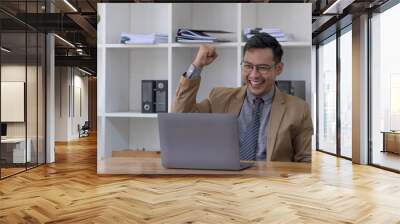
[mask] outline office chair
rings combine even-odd
[[[85,122],[80,128],[80,125],[78,125],[79,134],[79,138],[82,137],[86,137],[90,134],[88,133],[90,128],[89,121],[85,121]]]

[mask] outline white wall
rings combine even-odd
[[[25,82],[26,69],[25,65],[2,65],[1,68],[1,81],[14,81]],[[7,137],[25,137],[25,126],[26,126],[25,122],[10,122],[8,123],[7,124]],[[29,71],[33,68],[29,67],[28,68],[28,74],[32,74]],[[1,110],[7,110],[7,108],[1,108]]]
[[[55,88],[55,141],[67,141],[79,138],[78,128],[78,124],[83,125],[84,122],[88,120],[88,78],[82,74],[79,70],[69,67],[56,67]]]
[[[80,71],[77,75],[77,70],[75,70],[74,81],[73,85],[74,87],[74,95],[72,99],[75,101],[70,103],[75,105],[72,109],[72,113],[71,126],[72,128],[70,133],[72,137],[73,138],[77,138],[79,137],[78,128],[78,124],[83,125],[85,121],[88,121],[88,76],[82,77]]]
[[[1,108],[5,109],[1,111],[1,122],[25,122],[24,116],[25,88],[25,82],[7,82],[1,81]]]
[[[68,93],[69,91],[69,85],[70,83],[68,73],[68,67],[56,67],[55,70],[55,141],[68,141],[69,124],[68,126],[69,114],[68,110],[69,106],[69,101],[68,103],[69,97]]]
[[[45,146],[44,138],[45,130],[44,132],[45,119],[43,110],[44,108],[44,85],[43,81],[44,75],[40,66],[36,66],[21,64],[5,64],[1,66],[1,82],[24,82],[26,86],[26,107],[24,102],[20,112],[25,113],[26,111],[26,120],[21,122],[7,122],[7,137],[12,138],[23,138],[27,136],[29,140],[31,151],[32,161],[36,163],[36,158],[39,158],[39,163],[44,163],[44,144]],[[7,112],[16,113],[12,108],[4,107],[0,109],[4,112],[7,111]],[[7,94],[2,96],[3,97],[7,98]]]
[[[16,81],[21,82],[26,82],[25,77],[27,73],[29,82],[33,82],[31,77],[28,76],[32,75],[36,76],[36,67],[30,66],[25,67],[25,65],[20,65],[17,64],[13,65],[1,65],[1,81],[10,82]],[[7,137],[25,137],[25,131],[26,122],[7,122]],[[27,113],[27,119],[29,123],[28,126],[28,137],[30,137],[29,134],[36,130],[36,122],[37,118],[35,113]],[[34,89],[29,88],[27,95],[28,99],[27,100],[28,104],[36,99],[36,88]],[[26,105],[34,107],[33,109],[34,111],[37,105],[36,104],[32,105]],[[34,83],[30,83],[30,85],[37,85],[35,80]],[[1,108],[1,110],[7,110],[7,108]],[[27,111],[32,112],[32,108]]]

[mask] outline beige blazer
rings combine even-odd
[[[297,97],[292,96],[285,93],[276,88],[275,95],[273,99],[268,127],[267,146],[267,161],[283,161],[306,162],[311,162],[311,139],[313,132],[313,126],[309,108],[306,102]],[[207,98],[196,104],[196,96],[200,85],[201,77],[190,80],[182,76],[177,90],[172,110],[174,112],[222,113],[235,113],[238,117],[246,95],[246,86],[235,88],[218,87],[211,90]]]

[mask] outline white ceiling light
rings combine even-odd
[[[68,0],[64,0],[64,3],[68,5],[74,12],[78,12],[78,11]]]
[[[56,34],[53,35],[65,43],[73,48],[75,48],[75,45],[74,45],[70,42],[60,36]]]
[[[90,76],[92,76],[92,74],[87,71],[82,69],[78,67],[78,71],[79,70],[84,73]]]
[[[1,46],[1,51],[3,51],[7,53],[10,53],[12,51],[6,48],[2,47]]]
[[[337,0],[327,8],[322,14],[342,14],[344,9],[354,2],[356,0]]]

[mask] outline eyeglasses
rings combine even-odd
[[[266,74],[271,71],[271,69],[275,67],[276,64],[270,65],[266,64],[262,64],[254,65],[250,63],[243,61],[240,64],[243,71],[247,73],[251,73],[254,67],[257,69],[255,70],[261,74]]]

